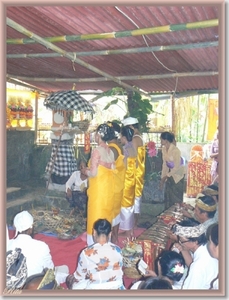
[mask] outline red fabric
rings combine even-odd
[[[61,240],[55,237],[49,236],[42,234],[35,234],[34,238],[43,241],[47,243],[50,249],[53,261],[55,266],[66,265],[69,267],[69,272],[72,273],[75,271],[77,264],[79,254],[81,250],[87,246],[86,241],[86,232],[79,236],[75,239],[71,240]],[[128,278],[124,275],[124,284],[127,289],[133,283],[134,279]],[[135,237],[139,236],[145,229],[141,228],[135,229]],[[121,242],[126,239],[120,236],[118,245],[123,249],[124,244]],[[15,234],[15,230],[9,230],[9,239],[13,238]]]

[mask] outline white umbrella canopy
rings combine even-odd
[[[53,110],[77,111],[87,112],[92,114],[95,113],[95,112],[91,104],[78,93],[77,91],[73,90],[70,90],[66,91],[61,91],[53,93],[52,93],[47,97],[45,98],[44,102],[44,106]]]

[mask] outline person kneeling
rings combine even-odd
[[[93,238],[95,243],[84,249],[82,251],[79,256],[77,269],[74,273],[67,276],[66,280],[66,284],[69,289],[125,289],[123,282],[123,273],[122,269],[123,263],[123,258],[121,253],[121,249],[113,243],[109,242],[111,235],[111,223],[104,219],[99,219],[94,223],[93,230]]]

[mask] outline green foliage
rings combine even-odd
[[[107,104],[104,108],[104,110],[106,110],[112,105],[116,105],[118,103],[119,99],[117,98],[113,100]]]
[[[139,122],[140,130],[144,132],[148,132],[149,129],[147,125],[148,123],[148,115],[152,113],[153,112],[153,108],[151,104],[149,99],[145,98],[146,99],[142,99],[142,97],[140,93],[134,92],[133,93],[132,97],[129,97],[127,101],[128,101],[128,111],[130,116],[137,118]]]
[[[147,128],[148,120],[148,115],[152,113],[153,112],[153,108],[150,102],[150,99],[144,98],[143,100],[141,94],[136,92],[131,92],[131,97],[123,88],[117,87],[103,93],[96,97],[96,100],[102,97],[107,96],[111,96],[109,97],[115,96],[115,98],[110,101],[104,108],[104,110],[110,109],[109,108],[113,105],[118,105],[119,101],[124,102],[124,101],[116,96],[121,95],[126,95],[127,97],[126,108],[127,112],[125,117],[131,116],[137,118],[139,122],[139,126],[141,131],[146,132],[148,132],[148,126]]]

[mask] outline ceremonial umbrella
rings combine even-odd
[[[53,93],[50,94],[44,101],[44,106],[53,110],[78,111],[88,112],[92,114],[93,114],[94,110],[91,104],[78,93],[77,91],[73,90],[69,90],[67,91],[61,91]]]
[[[57,111],[68,111],[66,112],[78,111],[83,112],[87,114],[91,114],[91,119],[94,112],[95,113],[93,108],[91,104],[78,93],[77,91],[73,90],[69,90],[67,91],[61,91],[52,93],[47,97],[45,98],[44,102],[44,106],[49,109]],[[60,134],[54,157],[49,172],[51,173],[50,174],[47,185],[46,190],[47,191],[49,185],[54,164],[57,154],[61,139],[63,131],[63,126]]]

